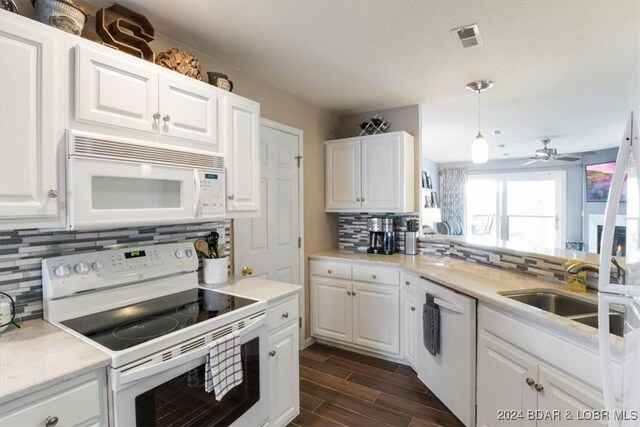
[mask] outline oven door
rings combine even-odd
[[[115,369],[110,370],[110,381],[112,392],[114,426],[130,427],[165,426],[261,426],[267,422],[268,414],[266,389],[267,373],[267,329],[265,317],[263,317],[241,330],[243,382],[231,390],[219,402],[215,398],[215,393],[206,393],[204,386],[204,370],[209,346],[204,346],[168,360],[149,366]]]

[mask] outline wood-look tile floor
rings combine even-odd
[[[315,344],[300,352],[300,415],[288,426],[311,426],[332,427],[336,426],[361,427],[395,426],[400,427],[433,427],[437,426],[458,427],[463,425],[418,379],[415,372],[407,366],[319,344]]]

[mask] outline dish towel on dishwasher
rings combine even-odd
[[[431,355],[437,355],[440,350],[440,314],[439,307],[434,302],[434,296],[426,292],[426,301],[423,307],[423,342],[425,347]]]
[[[243,381],[243,373],[241,359],[241,352],[240,335],[238,331],[225,335],[210,343],[205,368],[205,390],[208,392],[215,391],[215,397],[217,401],[221,401],[225,394]]]

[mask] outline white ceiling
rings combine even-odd
[[[553,146],[562,152],[595,149],[616,144],[627,113],[628,83],[640,52],[640,1],[319,1],[256,1],[120,0],[124,4],[147,15],[159,32],[218,58],[254,77],[286,90],[319,106],[343,113],[360,112],[419,103],[424,103],[425,155],[436,162],[469,161],[470,144],[477,130],[477,98],[464,89],[465,84],[476,79],[492,78],[496,86],[483,95],[483,131],[489,142],[491,157],[500,159],[505,151],[516,157],[526,156],[538,148],[540,138],[551,137]],[[484,43],[483,47],[464,51],[457,47],[450,33],[452,28],[477,22]],[[502,129],[505,135],[496,138],[489,135],[491,129]],[[111,0],[94,0],[93,4],[106,5]],[[505,143],[504,150],[496,146]]]

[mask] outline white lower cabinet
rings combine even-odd
[[[481,330],[478,335],[477,406],[478,426],[597,426],[606,425],[606,421],[587,419],[592,415],[604,410],[602,394],[591,386],[550,365],[546,362],[485,330]],[[536,348],[545,347],[548,355],[563,352],[562,348],[547,346],[535,336],[525,334],[530,342],[536,342]],[[518,322],[514,320],[507,326],[516,334],[520,335]],[[575,366],[581,363],[579,349],[574,352],[565,353],[576,359]],[[484,315],[488,310],[483,310],[480,321],[489,317]]]
[[[48,426],[108,426],[106,386],[106,372],[104,368],[99,370],[70,380],[63,383],[4,404],[0,413],[0,425],[5,426],[35,427]]]
[[[276,302],[274,306],[268,309],[269,325],[268,348],[268,369],[269,385],[268,390],[269,426],[284,426],[290,423],[299,413],[299,375],[298,362],[299,343],[298,296],[281,301]]]
[[[360,265],[349,266],[348,274],[344,274],[344,265],[329,264],[323,261],[311,260],[311,333],[315,337],[338,341],[361,348],[395,356],[400,356],[400,323],[399,276],[398,269],[373,265]],[[353,269],[353,277],[360,280],[338,279],[331,276],[340,271],[342,277],[351,277],[351,269]]]
[[[403,290],[401,297],[400,311],[401,329],[401,337],[402,357],[408,362],[411,367],[416,368],[417,323],[420,319],[415,296]]]

